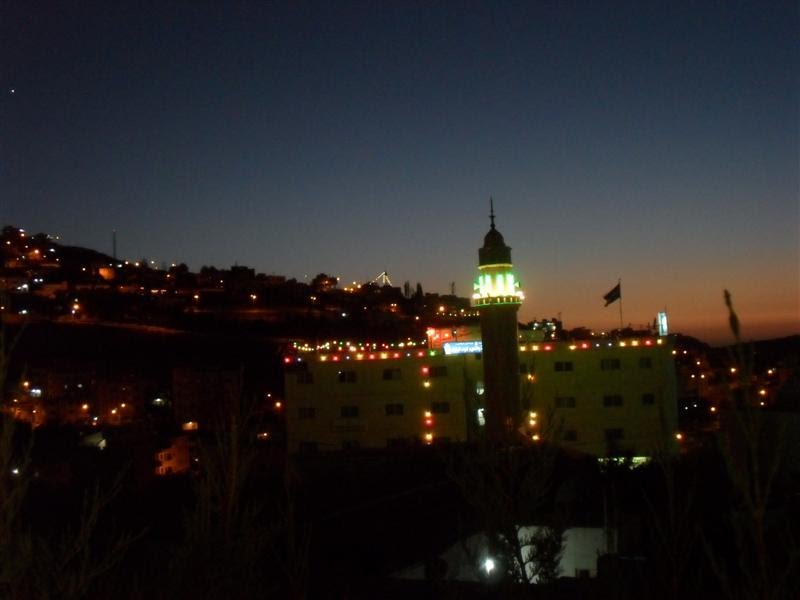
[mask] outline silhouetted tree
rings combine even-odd
[[[331,289],[335,288],[338,284],[338,280],[334,277],[328,275],[324,273],[318,273],[312,280],[310,284],[311,288],[319,291]]]
[[[30,461],[32,440],[26,444],[18,444],[19,427],[5,410],[0,415],[0,598],[59,598],[72,599],[85,597],[102,576],[118,565],[127,549],[140,535],[109,535],[109,545],[99,552],[95,546],[99,516],[120,490],[120,480],[108,490],[102,492],[98,486],[84,497],[83,507],[76,529],[65,528],[51,539],[32,534],[29,524],[23,521],[22,511],[31,479]],[[10,340],[4,323],[0,322],[0,392],[5,390],[7,370],[12,349],[20,334]]]
[[[502,570],[507,582],[528,583],[539,577],[546,581],[556,579],[563,542],[563,529],[544,514],[545,500],[551,489],[556,449],[547,445],[514,446],[505,444],[495,444],[482,440],[475,448],[465,451],[450,466],[450,476],[459,487],[464,499],[472,509],[477,519],[477,525],[486,538],[490,554],[494,557],[498,569]],[[527,533],[531,525],[544,526],[531,534]]]
[[[732,353],[738,376],[740,397],[731,402],[729,431],[719,437],[719,446],[733,491],[731,508],[727,521],[733,533],[737,563],[733,569],[722,559],[720,550],[705,540],[708,555],[725,595],[730,598],[754,598],[768,600],[796,597],[797,587],[797,570],[800,565],[800,548],[791,527],[769,521],[773,491],[783,454],[786,430],[779,425],[777,432],[767,428],[764,416],[750,396],[749,391],[753,368],[752,350],[748,351],[741,341],[739,318],[734,309],[730,293],[725,289],[724,297],[729,317],[729,325],[736,341]]]

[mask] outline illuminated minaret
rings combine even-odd
[[[524,296],[514,275],[511,259],[511,248],[505,245],[503,237],[495,227],[492,201],[490,217],[491,227],[484,239],[484,245],[479,250],[479,271],[477,280],[474,285],[473,304],[480,312],[485,398],[485,416],[488,436],[495,440],[509,440],[521,417],[517,317],[517,313]]]

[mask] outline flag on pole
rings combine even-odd
[[[615,287],[611,289],[608,293],[604,295],[605,305],[606,307],[617,300],[621,299],[621,283],[618,283]]]

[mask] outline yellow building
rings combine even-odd
[[[449,333],[429,329],[429,347],[423,350],[402,344],[357,347],[346,344],[331,352],[302,354],[286,357],[287,436],[289,451],[346,449],[355,447],[376,448],[402,444],[426,444],[469,441],[484,437],[495,443],[553,443],[596,456],[620,454],[647,456],[660,449],[674,450],[677,425],[676,387],[671,338],[663,337],[606,341],[521,343],[517,328],[517,311],[524,297],[513,271],[510,249],[496,228],[492,206],[490,228],[479,251],[478,277],[474,286],[473,303],[480,315],[480,337],[462,328]]]
[[[441,350],[392,348],[387,350],[312,352],[286,358],[286,412],[289,452],[316,449],[322,451],[356,447],[375,448],[390,446],[475,440],[484,427],[484,378],[482,345],[479,339],[445,343]],[[582,452],[599,456],[617,452],[645,457],[662,448],[673,449],[677,426],[676,386],[671,337],[654,337],[619,341],[547,342],[519,346],[519,374],[520,390],[521,416],[520,439],[554,443]]]

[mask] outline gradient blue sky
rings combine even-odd
[[[111,229],[117,229],[120,256],[226,267],[236,263],[300,279],[324,271],[351,280],[369,280],[385,268],[397,284],[420,281],[426,290],[470,294],[491,195],[526,293],[521,319],[561,315],[568,326],[612,327],[619,322],[616,306],[603,309],[602,295],[622,277],[625,322],[646,323],[666,305],[674,328],[713,341],[726,340],[722,289],[731,288],[749,338],[800,332],[800,204],[798,200],[799,59],[797,2],[493,2],[481,3],[413,2],[309,3],[54,3],[2,2],[0,12],[0,222],[60,234],[63,242],[111,251]]]

